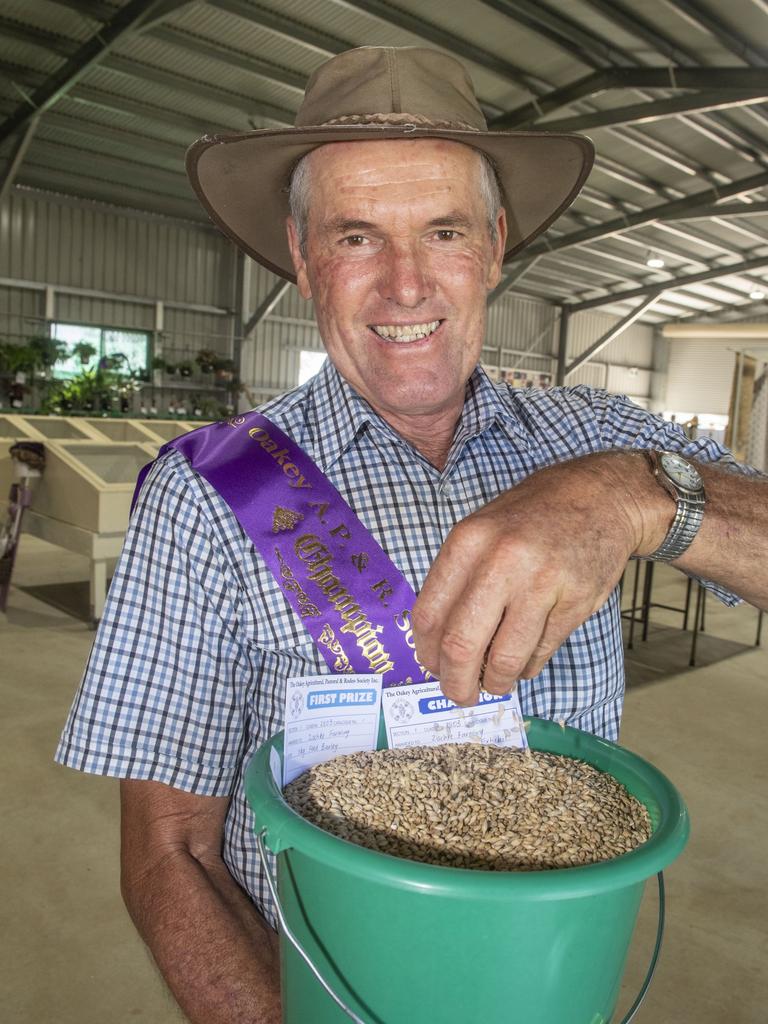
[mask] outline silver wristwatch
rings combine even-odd
[[[672,562],[681,556],[691,544],[702,524],[705,504],[705,493],[702,478],[694,463],[675,452],[648,450],[645,453],[655,477],[676,502],[676,513],[670,529],[659,548],[647,557],[655,561]]]

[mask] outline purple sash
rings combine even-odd
[[[301,618],[334,673],[381,673],[385,687],[433,678],[417,661],[409,615],[416,596],[411,586],[334,487],[304,451],[260,413],[252,412],[187,433],[161,446],[160,455],[173,448],[185,456],[195,471],[208,481],[230,508],[274,575],[289,603]],[[152,463],[140,471],[133,504]]]

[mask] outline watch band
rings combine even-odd
[[[681,556],[688,548],[696,536],[702,524],[705,504],[705,494],[702,486],[698,491],[685,490],[668,475],[661,464],[660,456],[667,453],[652,451],[646,452],[655,477],[659,483],[676,502],[676,509],[674,519],[666,536],[656,551],[646,557],[651,560],[663,562],[672,562]],[[683,457],[677,453],[669,453],[679,459]]]

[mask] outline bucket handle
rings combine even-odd
[[[263,828],[256,835],[259,852],[264,868],[264,874],[270,894],[274,904],[279,924],[289,942],[306,964],[323,989],[343,1012],[356,1024],[368,1024],[347,1006],[323,977],[309,955],[289,927],[285,918],[275,883],[270,872],[266,855],[267,851],[264,840],[267,829]],[[660,870],[657,876],[659,896],[659,908],[657,934],[650,965],[641,989],[632,1006],[620,1024],[631,1024],[644,1000],[656,969],[663,937],[665,922],[665,892],[663,874]]]

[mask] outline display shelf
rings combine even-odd
[[[184,420],[175,420],[149,419],[141,421],[147,430],[154,435],[160,443],[164,443],[184,434],[198,427],[206,425],[209,421],[198,421],[192,422]]]
[[[87,555],[90,561],[92,619],[96,621],[101,617],[106,593],[107,563],[119,555],[128,523],[131,503],[138,473],[157,454],[154,442],[139,443],[102,440],[56,440],[45,442],[46,466],[34,487],[30,507],[24,519],[24,530],[47,541]]]
[[[146,427],[147,421],[139,419],[119,418],[111,418],[107,417],[99,418],[87,418],[85,422],[94,430],[107,439],[114,441],[144,443],[157,441],[157,434]]]
[[[61,440],[75,440],[80,439],[99,440],[103,439],[103,435],[94,430],[85,419],[52,415],[22,415],[8,414],[6,418],[10,421],[13,426],[26,431],[32,439],[43,442]]]

